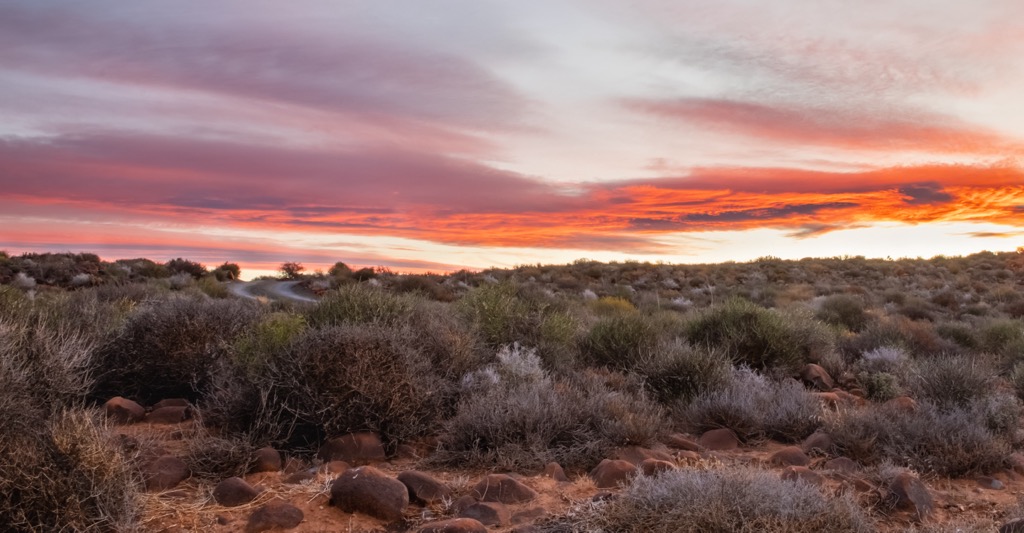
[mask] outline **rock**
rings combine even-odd
[[[860,471],[860,466],[854,461],[845,457],[838,457],[828,461],[824,465],[824,469],[850,474]]]
[[[669,454],[665,452],[658,451],[636,446],[617,448],[611,459],[614,459],[627,461],[631,463],[635,466],[648,459],[654,459],[664,461],[672,461],[673,457]]]
[[[786,466],[780,475],[781,479],[788,481],[795,481],[799,479],[815,485],[822,485],[824,481],[821,475],[811,470],[805,466]]]
[[[481,501],[488,502],[497,502],[511,504],[533,500],[538,495],[535,491],[514,478],[504,474],[492,474],[487,476],[473,488],[471,495]]]
[[[351,465],[344,461],[334,460],[336,461],[331,461],[322,466],[320,469],[330,474],[340,474],[346,471],[351,468]]]
[[[363,465],[386,461],[386,454],[380,438],[376,433],[368,432],[358,432],[330,439],[319,449],[317,456],[324,462],[335,460],[345,461],[353,465]]]
[[[407,487],[411,501],[427,504],[437,502],[450,497],[451,491],[449,488],[439,481],[425,473],[417,471],[404,471],[397,476],[397,479]]]
[[[459,517],[475,519],[484,525],[503,526],[510,523],[510,512],[504,504],[496,502],[476,502],[464,508],[459,514]]]
[[[107,418],[118,424],[130,424],[138,422],[144,419],[145,415],[145,409],[139,404],[131,400],[119,396],[109,399],[104,405],[104,411]]]
[[[788,446],[777,451],[768,457],[768,462],[773,465],[780,466],[807,466],[810,462],[809,458],[798,446]]]
[[[461,512],[464,509],[474,504],[478,501],[475,497],[467,494],[460,497],[452,504],[452,508],[456,514]]]
[[[169,455],[164,455],[144,464],[141,468],[147,491],[154,492],[164,491],[173,488],[192,475],[186,463],[179,458]]]
[[[330,486],[331,504],[347,512],[358,512],[389,521],[401,520],[404,509],[409,505],[409,493],[405,485],[371,466],[364,466],[348,470],[340,475]]]
[[[980,476],[977,480],[979,486],[985,489],[992,490],[1005,490],[1005,485],[1001,481],[992,477],[986,476]]]
[[[674,463],[668,461],[664,461],[656,459],[646,459],[638,465],[643,475],[650,477],[658,474],[677,469]]]
[[[801,370],[799,374],[800,379],[812,385],[819,390],[825,392],[831,391],[835,386],[834,381],[825,369],[819,365],[811,363],[804,366]]]
[[[254,455],[256,460],[255,464],[250,472],[275,472],[281,470],[283,463],[280,453],[275,449],[271,447],[265,447],[256,450]]]
[[[681,462],[684,462],[688,464],[695,464],[700,461],[700,456],[697,452],[686,450],[680,450],[676,455],[676,459]]]
[[[1024,518],[1018,518],[1005,523],[998,528],[998,533],[1024,533]]]
[[[216,502],[221,505],[227,507],[234,507],[251,502],[260,493],[257,489],[239,477],[232,477],[219,482],[213,490],[213,496]]]
[[[663,440],[665,445],[671,448],[695,452],[701,451],[698,443],[683,435],[679,434],[674,434],[667,437]]]
[[[1016,474],[1024,475],[1024,454],[1017,452],[1015,452],[1006,457],[1006,463]]]
[[[924,483],[916,476],[904,471],[895,477],[889,486],[889,490],[896,499],[896,507],[912,511],[921,519],[926,517],[934,510],[934,502]]]
[[[832,392],[817,392],[812,394],[826,406],[831,409],[837,409],[842,401],[838,393]]]
[[[595,481],[597,488],[614,488],[623,483],[626,483],[636,475],[636,467],[629,461],[604,459],[589,473],[590,477]]]
[[[738,448],[740,443],[738,437],[731,429],[725,428],[721,428],[708,431],[702,434],[699,440],[699,444],[705,449],[715,451],[720,451],[733,450]]]
[[[290,484],[294,485],[301,484],[305,481],[315,479],[317,475],[315,471],[311,470],[305,470],[286,475],[281,481],[285,484]]]
[[[568,482],[569,480],[561,466],[556,462],[550,462],[545,467],[543,473],[544,476],[549,477],[560,482]]]
[[[246,533],[259,533],[276,529],[289,529],[297,527],[305,517],[303,511],[290,503],[275,501],[261,506],[250,515],[245,529]]]
[[[487,529],[483,524],[476,520],[468,518],[457,518],[424,524],[418,531],[420,533],[487,533]]]
[[[803,451],[809,454],[814,453],[827,454],[832,450],[834,443],[830,435],[822,431],[818,431],[807,437],[801,444],[801,447]]]
[[[188,406],[169,406],[156,409],[147,414],[145,418],[146,422],[152,424],[177,424],[186,421],[192,417],[191,408]]]
[[[522,524],[529,522],[532,522],[544,516],[546,513],[545,509],[541,507],[535,507],[533,508],[520,511],[512,515],[511,519],[511,523],[515,525]]]
[[[848,392],[836,389],[837,390],[832,391],[840,400],[844,405],[863,406],[868,404],[868,402],[865,398],[848,393]]]
[[[179,398],[172,398],[170,399],[164,399],[151,406],[151,410],[156,410],[165,407],[187,407],[191,405],[189,401],[185,399]]]
[[[914,399],[907,396],[900,396],[883,403],[887,408],[910,413],[917,411],[918,407],[917,403]]]

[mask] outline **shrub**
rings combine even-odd
[[[774,381],[749,369],[744,368],[736,371],[731,383],[722,389],[701,394],[689,405],[680,410],[679,417],[690,427],[698,432],[724,427],[732,429],[742,439],[746,441],[771,438],[783,441],[797,441],[813,433],[821,424],[821,402],[795,380]]]
[[[164,266],[170,274],[186,274],[197,280],[207,273],[206,268],[200,263],[181,258],[176,258],[166,262]]]
[[[589,306],[596,314],[604,316],[622,314],[636,312],[637,308],[627,299],[619,297],[604,297],[590,302]]]
[[[255,452],[257,448],[248,440],[240,438],[224,438],[211,435],[204,430],[200,430],[199,434],[191,436],[187,441],[185,453],[185,461],[193,476],[203,480],[214,481],[219,481],[229,477],[243,476],[249,472],[256,462]]]
[[[309,310],[306,318],[312,327],[326,327],[348,323],[361,324],[395,325],[404,320],[413,307],[415,300],[411,297],[391,294],[383,289],[363,284],[345,285],[322,298],[319,304]]]
[[[401,331],[381,324],[353,324],[308,330],[292,342],[282,356],[269,362],[269,378],[275,385],[287,411],[294,414],[300,427],[295,437],[313,442],[324,436],[335,436],[355,431],[368,430],[378,432],[393,445],[401,440],[430,433],[446,413],[445,407],[453,394],[452,385],[439,378],[432,366],[432,362],[407,342]]]
[[[783,481],[776,473],[749,467],[724,467],[712,469],[689,469],[669,471],[656,476],[636,476],[618,497],[595,504],[590,502],[576,505],[567,515],[540,525],[540,531],[578,532],[605,531],[645,533],[672,533],[682,531],[728,531],[803,532],[833,531],[838,532],[864,532],[873,531],[870,521],[850,494],[827,498],[817,487],[802,481]]]
[[[686,333],[690,342],[694,344],[720,348],[737,362],[759,369],[778,367],[792,371],[797,369],[803,363],[817,360],[833,348],[831,335],[818,323],[807,317],[790,317],[776,311],[765,309],[743,300],[733,299],[723,305],[709,309],[695,317],[688,325]]]
[[[629,369],[643,378],[646,386],[656,400],[664,404],[669,404],[678,401],[688,401],[701,394],[720,390],[728,384],[732,375],[731,360],[718,351],[694,347],[681,341],[664,342],[654,350],[642,355],[633,362]]]
[[[916,359],[910,385],[917,398],[926,400],[940,407],[965,407],[975,400],[991,393],[996,372],[982,357],[941,355],[936,357]]]
[[[830,296],[824,299],[816,315],[818,319],[830,324],[842,326],[853,332],[861,331],[868,322],[868,315],[864,309],[864,302],[858,297],[842,294]]]
[[[305,268],[301,263],[295,262],[286,262],[281,265],[280,270],[283,279],[292,280],[299,279]]]
[[[98,414],[90,411],[68,410],[58,412],[51,419],[26,416],[25,410],[6,411],[0,424],[0,487],[0,521],[9,531],[37,531],[126,532],[141,531],[142,504],[139,479],[131,458],[117,443],[113,432],[105,426]],[[6,389],[0,391],[0,405],[12,398]]]
[[[518,470],[541,469],[547,462],[556,461],[570,469],[590,468],[617,446],[629,444],[643,445],[653,439],[663,419],[660,410],[642,397],[624,390],[617,390],[595,375],[578,375],[571,379],[558,381],[541,367],[540,360],[534,351],[517,347],[507,347],[500,350],[496,364],[466,376],[463,382],[464,391],[456,413],[446,424],[437,458],[443,462]]]
[[[649,317],[636,312],[619,313],[603,318],[593,325],[583,341],[583,353],[592,364],[620,369],[630,368],[637,358],[644,356],[654,350],[659,341],[657,329]]]
[[[308,328],[304,316],[283,312],[275,312],[264,317],[258,322],[242,331],[233,343],[232,360],[242,367],[254,371],[259,367],[265,366],[270,359],[280,355],[287,347],[292,340],[304,332]]]
[[[102,400],[118,394],[145,402],[154,402],[164,398],[179,397],[197,400],[207,388],[211,370],[216,362],[229,354],[229,348],[235,337],[247,326],[260,318],[264,309],[256,302],[240,299],[218,300],[197,300],[185,297],[170,297],[157,301],[151,301],[134,309],[116,335],[99,350],[96,396]]]
[[[240,279],[241,270],[238,264],[226,262],[211,272],[217,281],[232,281]]]

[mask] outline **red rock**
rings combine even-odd
[[[146,422],[152,424],[177,424],[186,421],[192,417],[191,408],[188,406],[169,406],[156,409],[147,414],[145,418]]]
[[[556,462],[550,462],[545,467],[543,473],[544,476],[549,477],[560,482],[568,482],[569,480],[561,466]]]
[[[508,509],[504,504],[496,502],[476,502],[466,507],[460,511],[459,516],[463,518],[470,518],[479,521],[482,525],[504,526],[510,524],[510,513]]]
[[[934,508],[934,502],[924,483],[917,477],[907,472],[903,472],[895,477],[888,487],[896,500],[896,507],[912,511],[921,519],[930,515]]]
[[[255,456],[256,460],[251,472],[275,472],[281,470],[283,462],[280,453],[272,447],[265,447],[255,450]]]
[[[595,481],[596,488],[615,488],[621,484],[626,483],[636,475],[636,466],[627,461],[606,459],[601,461],[588,475]]]
[[[486,502],[496,502],[508,504],[514,504],[532,500],[537,497],[537,493],[532,489],[519,481],[505,474],[492,474],[487,476],[474,487],[470,494],[478,500]]]
[[[768,463],[779,466],[807,466],[810,462],[809,458],[799,447],[793,446],[788,446],[777,451],[768,458]]]
[[[822,402],[826,406],[832,409],[837,409],[842,401],[838,393],[832,392],[816,392],[818,393],[811,393]]]
[[[397,521],[401,519],[405,508],[409,505],[409,494],[405,485],[371,466],[365,466],[351,469],[340,475],[330,486],[331,504],[346,512],[358,512],[389,521]]]
[[[832,449],[834,445],[832,438],[826,433],[822,431],[818,431],[807,437],[801,444],[801,448],[807,453],[811,453],[828,454]]]
[[[255,499],[259,492],[257,489],[239,477],[232,477],[219,482],[213,490],[213,496],[215,501],[219,504],[226,507],[234,507],[248,503]]]
[[[513,514],[511,520],[512,524],[523,524],[528,522],[532,522],[544,516],[546,513],[545,509],[541,507],[536,507],[517,512]]]
[[[679,434],[675,434],[667,436],[663,441],[665,445],[671,448],[695,452],[699,452],[700,448],[699,444],[686,436]]]
[[[340,474],[348,470],[352,466],[344,461],[334,460],[336,461],[331,461],[325,464],[321,467],[322,470],[330,474]]]
[[[486,527],[477,520],[466,518],[457,518],[424,524],[418,531],[420,533],[487,533]]]
[[[781,479],[789,481],[794,481],[799,479],[815,485],[822,485],[824,481],[821,475],[804,466],[789,466],[783,469],[780,475]]]
[[[165,455],[146,463],[141,468],[147,491],[154,492],[164,491],[173,488],[192,475],[186,463],[179,458],[169,455]]]
[[[669,454],[665,452],[653,450],[646,448],[636,446],[617,448],[611,458],[630,462],[635,466],[648,459],[654,459],[664,461],[672,461],[673,457]]]
[[[673,470],[677,470],[675,464],[671,462],[654,459],[647,459],[640,463],[639,467],[644,476],[654,476],[661,473]]]
[[[680,450],[676,455],[676,460],[690,464],[694,464],[700,461],[700,456],[697,452],[685,450]]]
[[[834,381],[825,369],[819,365],[811,363],[804,366],[799,375],[802,380],[812,385],[820,391],[831,391],[835,386]]]
[[[1006,485],[999,480],[989,476],[980,476],[977,480],[979,486],[985,489],[992,490],[1004,490]]]
[[[104,411],[108,419],[118,424],[131,424],[141,421],[145,416],[145,409],[139,404],[131,400],[118,396],[107,401],[104,405]]]
[[[708,431],[702,434],[699,440],[700,445],[707,450],[716,451],[720,451],[733,450],[738,448],[740,443],[738,437],[731,429],[725,428],[721,428]]]
[[[161,400],[152,406],[151,407],[152,411],[158,409],[165,407],[187,407],[191,405],[189,401],[185,399],[179,398],[173,398],[171,399],[165,399]]]
[[[301,509],[289,503],[275,501],[262,505],[250,515],[245,529],[246,533],[260,533],[276,529],[291,529],[296,527],[304,520],[304,514]]]
[[[407,487],[411,501],[427,504],[437,502],[450,497],[451,493],[450,489],[442,483],[429,475],[425,473],[417,471],[406,471],[398,474],[397,479]]]
[[[860,466],[854,461],[845,457],[838,457],[828,461],[824,465],[824,469],[850,474],[858,472],[860,470]]]
[[[353,433],[330,439],[320,448],[317,455],[324,462],[339,460],[347,462],[353,465],[363,465],[386,461],[386,454],[382,442],[376,433],[368,432]]]

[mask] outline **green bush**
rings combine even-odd
[[[307,315],[307,320],[312,327],[325,327],[346,324],[374,324],[392,326],[401,323],[412,309],[416,300],[412,297],[392,294],[383,289],[365,284],[345,285],[323,297],[318,304],[310,309]]]
[[[679,401],[688,402],[700,394],[718,391],[727,386],[732,376],[732,367],[730,359],[718,351],[692,346],[677,340],[663,343],[655,349],[638,357],[628,369],[642,377],[647,388],[655,399],[664,404],[671,404]]]
[[[827,323],[844,327],[851,331],[856,332],[862,330],[868,322],[869,315],[865,312],[863,299],[855,296],[843,294],[838,294],[827,297],[823,300],[820,308],[816,314],[817,318]]]
[[[828,531],[833,532],[867,532],[875,530],[851,494],[829,497],[810,483],[781,480],[776,473],[749,467],[723,467],[712,469],[685,469],[666,472],[652,477],[637,475],[619,496],[599,503],[588,502],[576,505],[568,514],[541,524],[539,528],[541,532],[590,532],[595,531],[643,533],[674,533],[684,531],[735,531],[792,533]]]
[[[654,351],[659,341],[657,328],[650,317],[636,312],[616,313],[601,319],[592,326],[583,341],[583,351],[588,361],[592,364],[620,369],[631,368],[637,359],[648,355]]]
[[[239,365],[248,369],[265,366],[271,359],[280,355],[287,347],[292,340],[303,333],[307,328],[305,316],[284,312],[276,312],[267,315],[258,322],[242,331],[235,340],[232,347],[232,359]]]
[[[698,433],[722,427],[732,429],[744,442],[769,438],[790,442],[797,441],[812,434],[821,424],[821,402],[796,381],[788,379],[780,382],[772,380],[749,369],[744,368],[736,371],[730,383],[721,390],[706,392],[695,398],[691,404],[680,409],[679,416],[688,427]]]
[[[780,368],[794,372],[804,363],[819,360],[823,355],[832,350],[832,336],[821,324],[807,317],[788,316],[776,311],[762,308],[745,300],[732,299],[720,306],[709,309],[693,318],[687,326],[686,335],[692,344],[721,349],[737,362],[758,369]]]

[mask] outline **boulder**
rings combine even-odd
[[[246,533],[259,533],[276,529],[291,529],[297,527],[305,517],[303,511],[290,503],[274,501],[261,506],[250,515],[245,529]]]
[[[845,457],[838,457],[828,461],[824,465],[824,469],[849,474],[857,473],[860,469],[860,466],[854,461]]]
[[[191,408],[188,406],[166,406],[154,410],[147,414],[145,418],[146,422],[152,424],[178,424],[192,418]]]
[[[346,512],[358,512],[388,521],[397,521],[401,519],[404,509],[409,505],[409,493],[405,485],[371,466],[365,466],[351,469],[343,473],[330,485],[330,503]]]
[[[664,461],[672,461],[673,457],[669,453],[636,446],[617,448],[611,459],[623,460],[631,463],[635,466],[648,459],[654,459]]]
[[[1024,454],[1018,452],[1014,452],[1007,456],[1005,462],[1010,469],[1017,474],[1024,475]]]
[[[104,411],[108,419],[118,424],[130,424],[138,422],[144,419],[145,415],[145,409],[139,404],[131,400],[118,396],[110,399],[104,405]]]
[[[636,475],[636,466],[627,461],[603,459],[589,474],[598,488],[614,488],[623,483],[626,483]]]
[[[979,486],[985,489],[992,490],[1004,490],[1006,485],[999,480],[989,476],[980,476],[977,480]]]
[[[550,462],[545,467],[543,473],[544,476],[548,477],[560,482],[568,482],[569,480],[562,467],[556,462]]]
[[[814,453],[823,454],[827,454],[832,450],[834,443],[830,435],[822,431],[818,431],[807,437],[801,444],[801,447],[803,451],[809,454]]]
[[[914,512],[920,520],[926,517],[934,510],[934,502],[924,483],[916,476],[906,471],[896,476],[889,485],[889,490],[894,497],[898,508]]]
[[[679,434],[672,434],[663,439],[664,444],[670,448],[681,450],[696,452],[700,451],[700,447],[698,443],[686,436]]]
[[[260,491],[239,477],[232,477],[219,482],[213,490],[213,496],[215,501],[219,504],[226,507],[234,507],[248,503],[255,499]]]
[[[424,524],[418,531],[420,533],[487,533],[487,529],[483,524],[476,520],[468,518],[457,518]]]
[[[511,504],[533,500],[538,495],[535,491],[519,481],[505,474],[492,474],[487,476],[476,485],[471,492],[472,496],[481,501]]]
[[[664,461],[656,459],[646,459],[638,465],[644,476],[654,476],[658,474],[677,469],[674,463],[668,461]]]
[[[515,525],[523,524],[535,521],[543,516],[547,513],[543,507],[535,507],[514,513],[511,518],[511,523]]]
[[[174,456],[164,455],[151,461],[144,463],[141,469],[147,491],[154,492],[164,491],[172,488],[191,476],[190,469],[184,461]]]
[[[815,392],[817,393],[812,393],[816,398],[822,402],[822,404],[831,409],[837,409],[842,402],[842,400],[839,394],[835,392]]]
[[[834,381],[825,369],[819,365],[811,363],[804,366],[801,370],[799,374],[800,379],[807,383],[824,392],[831,391],[835,386]]]
[[[326,472],[330,474],[340,474],[346,471],[351,468],[351,465],[344,461],[334,460],[336,461],[331,461],[321,466],[321,470]]]
[[[418,471],[404,471],[397,476],[397,479],[407,487],[411,501],[426,504],[437,502],[450,497],[451,491],[448,487],[428,474]]]
[[[151,406],[151,410],[156,410],[165,407],[187,407],[191,405],[189,401],[185,399],[181,398],[172,398],[170,399],[164,399]]]
[[[327,462],[334,460],[341,460],[353,465],[364,465],[386,461],[386,454],[382,441],[376,433],[370,432],[360,432],[352,433],[330,439],[320,448],[317,455],[322,461]]]
[[[805,466],[789,466],[784,468],[780,476],[782,480],[791,481],[801,480],[816,485],[822,485],[824,481],[822,476]]]
[[[476,520],[485,526],[489,525],[494,526],[504,526],[510,524],[510,513],[508,509],[504,504],[496,502],[477,502],[463,508],[458,515],[463,518],[470,518]]]
[[[780,466],[807,466],[810,462],[809,458],[798,446],[787,446],[775,452],[768,457],[768,462],[773,465]]]
[[[282,457],[278,451],[271,447],[263,447],[255,451],[255,463],[250,472],[276,472],[281,470],[283,465]]]
[[[737,449],[740,443],[739,439],[735,433],[730,429],[724,427],[719,429],[709,430],[702,434],[699,440],[699,444],[705,449],[713,451],[724,451]]]

